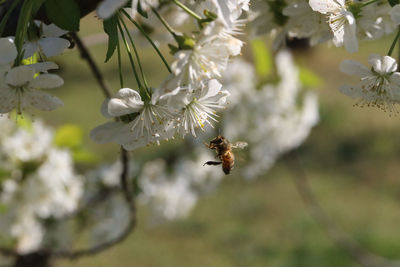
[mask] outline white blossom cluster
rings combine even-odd
[[[309,38],[312,45],[328,41],[332,41],[335,46],[339,47],[343,46],[349,53],[358,52],[359,40],[376,40],[395,31],[400,24],[400,4],[391,6],[389,1],[378,0],[374,1],[350,0],[300,0],[260,1],[254,0],[252,7],[252,25],[253,31],[256,35],[270,33],[275,37],[273,48],[277,49],[283,45],[286,38]],[[374,54],[370,55],[369,61],[371,68],[364,67],[360,63],[350,60],[343,61],[340,67],[341,71],[349,75],[354,75],[360,77],[360,83],[353,86],[343,85],[339,90],[348,96],[358,99],[355,106],[372,106],[377,107],[392,114],[398,113],[396,106],[399,102],[399,92],[400,84],[398,80],[397,63],[395,59],[391,57],[391,49],[387,57]]]
[[[334,0],[289,0],[269,1],[255,0],[252,5],[253,13],[252,17],[253,21],[252,25],[255,34],[272,33],[275,37],[275,42],[274,47],[277,48],[283,44],[286,37],[293,38],[309,38],[312,45],[332,40],[333,44],[338,47],[343,46],[350,52],[356,52],[358,49],[358,40],[375,40],[380,38],[386,34],[392,33],[400,22],[400,6],[391,7],[387,1],[377,0],[378,1]]]
[[[223,128],[222,132],[233,141],[245,140],[250,144],[239,157],[246,157],[246,164],[236,171],[240,172],[245,179],[253,179],[264,174],[282,154],[300,145],[308,135],[311,129],[318,121],[318,102],[315,94],[311,92],[302,92],[302,86],[299,80],[299,71],[293,62],[291,55],[288,51],[280,51],[275,58],[279,78],[278,84],[268,83],[256,89],[257,80],[253,66],[245,61],[238,59],[232,61],[220,79],[232,93],[232,100],[222,117]],[[160,158],[146,162],[139,168],[135,167],[132,175],[136,177],[139,190],[138,198],[141,203],[148,207],[151,212],[151,223],[158,223],[165,220],[174,220],[186,217],[203,194],[215,190],[224,176],[220,166],[203,166],[205,162],[213,159],[213,154],[205,148],[197,147],[189,157],[187,153],[177,152],[172,156],[173,160]],[[103,183],[109,187],[117,186],[122,166],[118,163],[100,168],[96,175]],[[106,222],[99,219],[104,230],[107,222],[109,226],[122,224],[126,216],[118,215],[122,212],[111,212]],[[113,209],[125,209],[121,203]]]
[[[248,157],[242,173],[245,178],[252,179],[264,174],[274,163],[279,156],[286,152],[299,146],[308,135],[311,129],[318,121],[318,104],[316,95],[310,91],[301,96],[301,85],[299,79],[299,72],[292,59],[291,54],[284,50],[277,54],[275,61],[279,79],[278,84],[266,84],[256,89],[256,80],[253,66],[241,60],[237,60],[231,63],[224,76],[224,84],[235,89],[238,95],[238,104],[233,106],[225,112],[223,120],[223,133],[232,140],[246,140],[249,144],[247,151]]]
[[[25,110],[33,108],[48,111],[53,110],[63,105],[61,100],[41,90],[42,89],[50,89],[62,86],[64,82],[62,78],[55,74],[47,73],[51,70],[58,69],[57,64],[46,59],[63,52],[70,44],[68,40],[59,37],[67,32],[62,30],[53,24],[47,25],[39,21],[34,22],[39,36],[30,36],[24,43],[22,48],[23,54],[23,58],[30,58],[36,53],[41,60],[39,63],[22,65],[17,58],[18,54],[17,49],[14,43],[14,36],[8,37],[0,38],[0,113],[8,113],[15,109],[20,114]]]
[[[56,220],[73,212],[77,209],[79,201],[83,193],[82,177],[74,172],[72,156],[69,151],[64,149],[59,149],[53,146],[53,131],[43,125],[41,121],[34,122],[31,128],[21,128],[7,118],[0,117],[0,125],[2,132],[0,139],[1,174],[0,185],[0,202],[2,207],[0,219],[1,234],[5,238],[12,239],[15,243],[15,249],[22,254],[34,251],[41,247],[47,233],[45,221],[52,219]]]
[[[227,1],[206,0],[196,4],[195,10],[200,10],[201,14],[206,11],[216,16],[201,28],[190,40],[194,42],[192,47],[179,49],[175,52],[175,60],[172,64],[172,72],[166,79],[159,88],[153,88],[147,93],[125,88],[120,89],[114,97],[105,101],[102,107],[102,112],[105,117],[120,119],[99,126],[91,132],[91,137],[96,143],[115,142],[130,150],[171,138],[178,134],[184,136],[189,133],[196,137],[196,128],[204,129],[205,125],[210,125],[217,120],[217,111],[224,108],[230,92],[223,90],[221,83],[217,80],[227,67],[229,58],[240,53],[243,42],[235,37],[239,33],[244,22],[240,18],[243,10],[248,10],[248,1],[231,0]]]
[[[223,173],[212,166],[202,167],[203,163],[214,156],[204,148],[197,148],[192,158],[184,154],[179,155],[173,164],[167,164],[166,160],[160,158],[145,162],[140,168],[133,159],[129,165],[129,177],[137,180],[139,191],[138,197],[139,203],[147,207],[150,212],[150,223],[155,224],[163,221],[179,219],[187,216],[194,207],[200,196],[213,191],[222,179]],[[129,221],[129,210],[124,199],[119,195],[115,195],[108,201],[96,208],[94,216],[96,218],[92,230],[93,239],[95,243],[110,239],[118,235],[122,231]],[[86,187],[85,198],[88,199],[93,195],[99,192],[99,184],[105,188],[111,189],[119,187],[119,181],[122,170],[122,166],[120,162],[115,162],[114,164],[102,166],[88,174],[88,180],[91,183]]]

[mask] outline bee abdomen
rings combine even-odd
[[[225,153],[223,156],[222,160],[223,164],[222,165],[222,169],[225,174],[229,174],[232,169],[234,165],[234,157],[232,153]]]

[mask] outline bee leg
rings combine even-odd
[[[206,147],[209,148],[210,148],[210,145],[204,142],[203,142]]]
[[[212,161],[207,161],[207,162],[203,164],[203,166],[208,165],[218,165],[222,164],[222,162]]]

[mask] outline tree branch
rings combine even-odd
[[[106,84],[104,78],[89,51],[86,47],[77,33],[72,32],[69,34],[71,37],[75,42],[80,53],[82,59],[86,61],[87,61],[88,64],[90,69],[101,89],[106,98],[111,98],[112,94],[109,88]]]

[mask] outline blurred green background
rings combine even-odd
[[[298,174],[288,163],[287,159],[281,159],[265,176],[250,182],[233,175],[226,177],[215,193],[201,199],[189,217],[178,221],[151,227],[146,220],[146,210],[139,206],[138,225],[126,241],[99,255],[72,261],[61,260],[54,263],[56,267],[74,266],[78,267],[175,266],[213,266],[336,267],[359,266],[349,256],[347,252],[337,247],[310,215],[309,211],[302,201],[293,181]],[[368,55],[372,53],[386,54],[392,40],[388,39],[362,45],[358,54],[349,54],[342,49],[322,45],[306,53],[295,54],[297,63],[311,69],[325,80],[324,87],[317,89],[320,96],[320,122],[298,152],[313,189],[321,205],[337,224],[366,249],[389,258],[400,258],[400,181],[399,177],[400,141],[399,136],[400,130],[399,117],[392,117],[378,109],[353,107],[354,101],[343,95],[337,89],[340,84],[350,81],[349,77],[340,72],[338,67],[341,60],[346,58],[358,60],[366,64]],[[91,129],[106,120],[99,111],[103,96],[85,62],[80,59],[77,50],[68,51],[55,61],[61,65],[61,73],[66,83],[62,88],[51,91],[65,102],[65,106],[51,113],[36,113],[37,117],[44,117],[51,125],[58,126],[67,123],[76,124],[82,127],[88,149],[96,152],[104,161],[112,161],[118,157],[118,148],[115,144],[97,145],[90,141],[88,136]],[[115,59],[103,65],[107,44],[101,43],[89,47],[114,92],[118,90],[118,71]],[[150,49],[144,49],[145,71],[150,75],[151,86],[157,86],[166,74],[159,59],[155,57]],[[91,14],[81,21],[81,36],[92,36],[90,40],[96,40],[95,32],[102,32],[102,23]],[[149,153],[143,149],[133,152],[135,158]],[[126,76],[131,76],[127,58],[124,68]],[[164,150],[162,146],[149,149],[154,153]],[[250,58],[251,52],[245,49],[244,54]],[[133,76],[127,84],[134,84]]]

